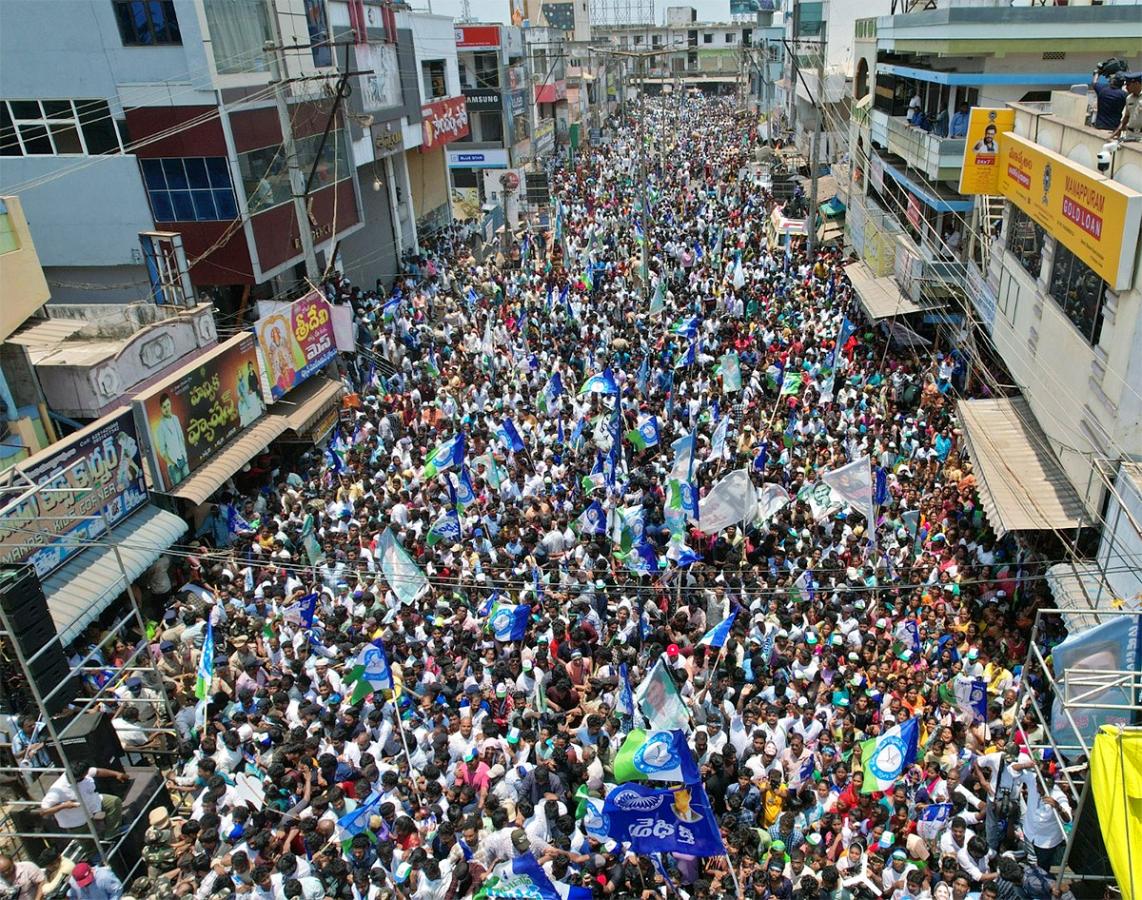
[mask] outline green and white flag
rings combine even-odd
[[[393,690],[393,678],[383,643],[379,639],[365,645],[344,679],[346,685],[353,685],[353,690],[350,696],[350,703],[357,703],[376,690]]]
[[[378,548],[382,573],[394,595],[401,604],[410,605],[429,588],[428,579],[392,534],[390,529],[386,528],[379,539]]]

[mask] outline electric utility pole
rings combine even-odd
[[[286,95],[286,66],[274,0],[267,2],[274,40],[266,42],[263,47],[269,66],[282,139],[282,145],[285,152],[291,192],[301,246],[304,252],[307,278],[314,284],[321,279],[321,271],[318,267],[306,202],[306,179],[301,170]]]
[[[790,82],[790,100],[789,121],[790,131],[795,140],[796,133],[797,113],[796,93],[799,74],[799,65],[797,51],[800,38],[800,27],[801,21],[800,4],[797,0],[793,0],[793,19],[792,28],[793,32],[790,50],[791,75]]]
[[[814,130],[811,143],[810,164],[810,194],[807,221],[807,252],[808,258],[812,263],[817,243],[817,208],[819,168],[819,155],[824,107],[826,101],[824,80],[826,49],[825,31],[821,30],[822,38],[818,46],[815,116]]]

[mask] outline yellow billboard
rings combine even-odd
[[[1013,133],[1002,137],[999,161],[999,192],[1025,212],[1045,230],[1081,259],[1114,290],[1128,289],[1133,281],[1134,260],[1142,217],[1142,195]]]
[[[974,107],[970,113],[958,190],[962,194],[978,194],[993,195],[997,193],[999,145],[999,136],[1005,132],[1010,132],[1014,127],[1014,109],[1008,108],[1001,109]]]

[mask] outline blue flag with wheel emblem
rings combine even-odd
[[[634,729],[627,736],[615,757],[614,774],[616,782],[637,781],[659,781],[694,784],[700,781],[700,774],[686,739],[685,733],[681,730],[656,730],[648,732],[641,729]]]
[[[675,789],[657,789],[635,783],[622,783],[609,792],[604,803],[603,816],[609,836],[616,841],[629,843],[631,851],[640,855],[659,853],[680,853],[701,857],[725,855],[726,851],[717,822],[701,784]]]
[[[578,518],[575,523],[576,529],[580,535],[600,535],[606,532],[607,515],[600,502],[596,500],[590,504]]]
[[[864,769],[863,794],[890,790],[906,769],[916,759],[919,734],[918,718],[914,717],[889,729],[879,736],[861,743],[861,757]]]

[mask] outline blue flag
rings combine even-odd
[[[640,392],[645,393],[647,389],[649,378],[649,353],[643,359],[637,374],[636,382]]]
[[[917,834],[926,840],[936,840],[944,829],[947,823],[952,817],[953,804],[949,803],[935,803],[927,806],[921,813],[917,821]]]
[[[352,811],[338,819],[337,824],[347,833],[353,837],[367,830],[370,818],[377,813],[381,804],[382,795],[374,790],[365,802]]]
[[[584,383],[578,392],[580,396],[589,393],[597,393],[607,395],[619,394],[619,388],[610,369],[606,368],[602,373],[590,376]]]
[[[888,472],[886,467],[882,466],[877,469],[876,473],[873,500],[875,506],[884,506],[888,498],[887,477]]]
[[[608,823],[608,835],[618,842],[629,842],[635,854],[680,853],[702,857],[725,855],[726,851],[719,829],[704,789],[700,784],[681,789],[656,789],[634,782],[619,784],[609,792],[604,803],[604,814]]]
[[[679,552],[677,563],[678,567],[686,567],[702,561],[702,557],[696,553],[689,547],[683,546]]]
[[[587,535],[601,535],[606,533],[606,527],[607,515],[600,502],[596,500],[591,503],[578,518],[575,523],[579,533]]]
[[[726,643],[739,610],[736,607],[727,617],[708,631],[699,641],[699,645],[709,646],[718,649],[722,648]]]
[[[653,547],[648,541],[641,541],[634,549],[635,553],[630,560],[630,565],[634,570],[643,574],[656,574],[658,570],[658,559]]]
[[[628,667],[626,663],[621,663],[619,668],[620,678],[620,687],[619,694],[616,706],[616,710],[622,715],[627,716],[633,716],[634,712],[634,706],[633,691],[629,679]]]
[[[471,479],[470,471],[466,463],[461,469],[454,488],[449,478],[450,498],[454,507],[464,508],[476,502],[476,497]]]
[[[318,593],[311,593],[302,597],[299,603],[299,607],[301,622],[305,628],[312,628],[318,597]]]
[[[583,433],[587,421],[585,416],[581,416],[577,421],[571,437],[571,444],[572,448],[578,449]]]
[[[530,615],[530,606],[526,604],[508,604],[500,603],[491,612],[489,616],[489,625],[496,640],[503,642],[521,640],[525,637]]]
[[[516,427],[510,418],[505,418],[497,430],[497,434],[501,442],[512,452],[518,452],[524,449],[525,445]]]
[[[492,869],[489,877],[478,894],[484,898],[528,898],[532,900],[590,900],[592,893],[589,888],[553,881],[539,864],[533,854],[528,852],[499,864]]]

